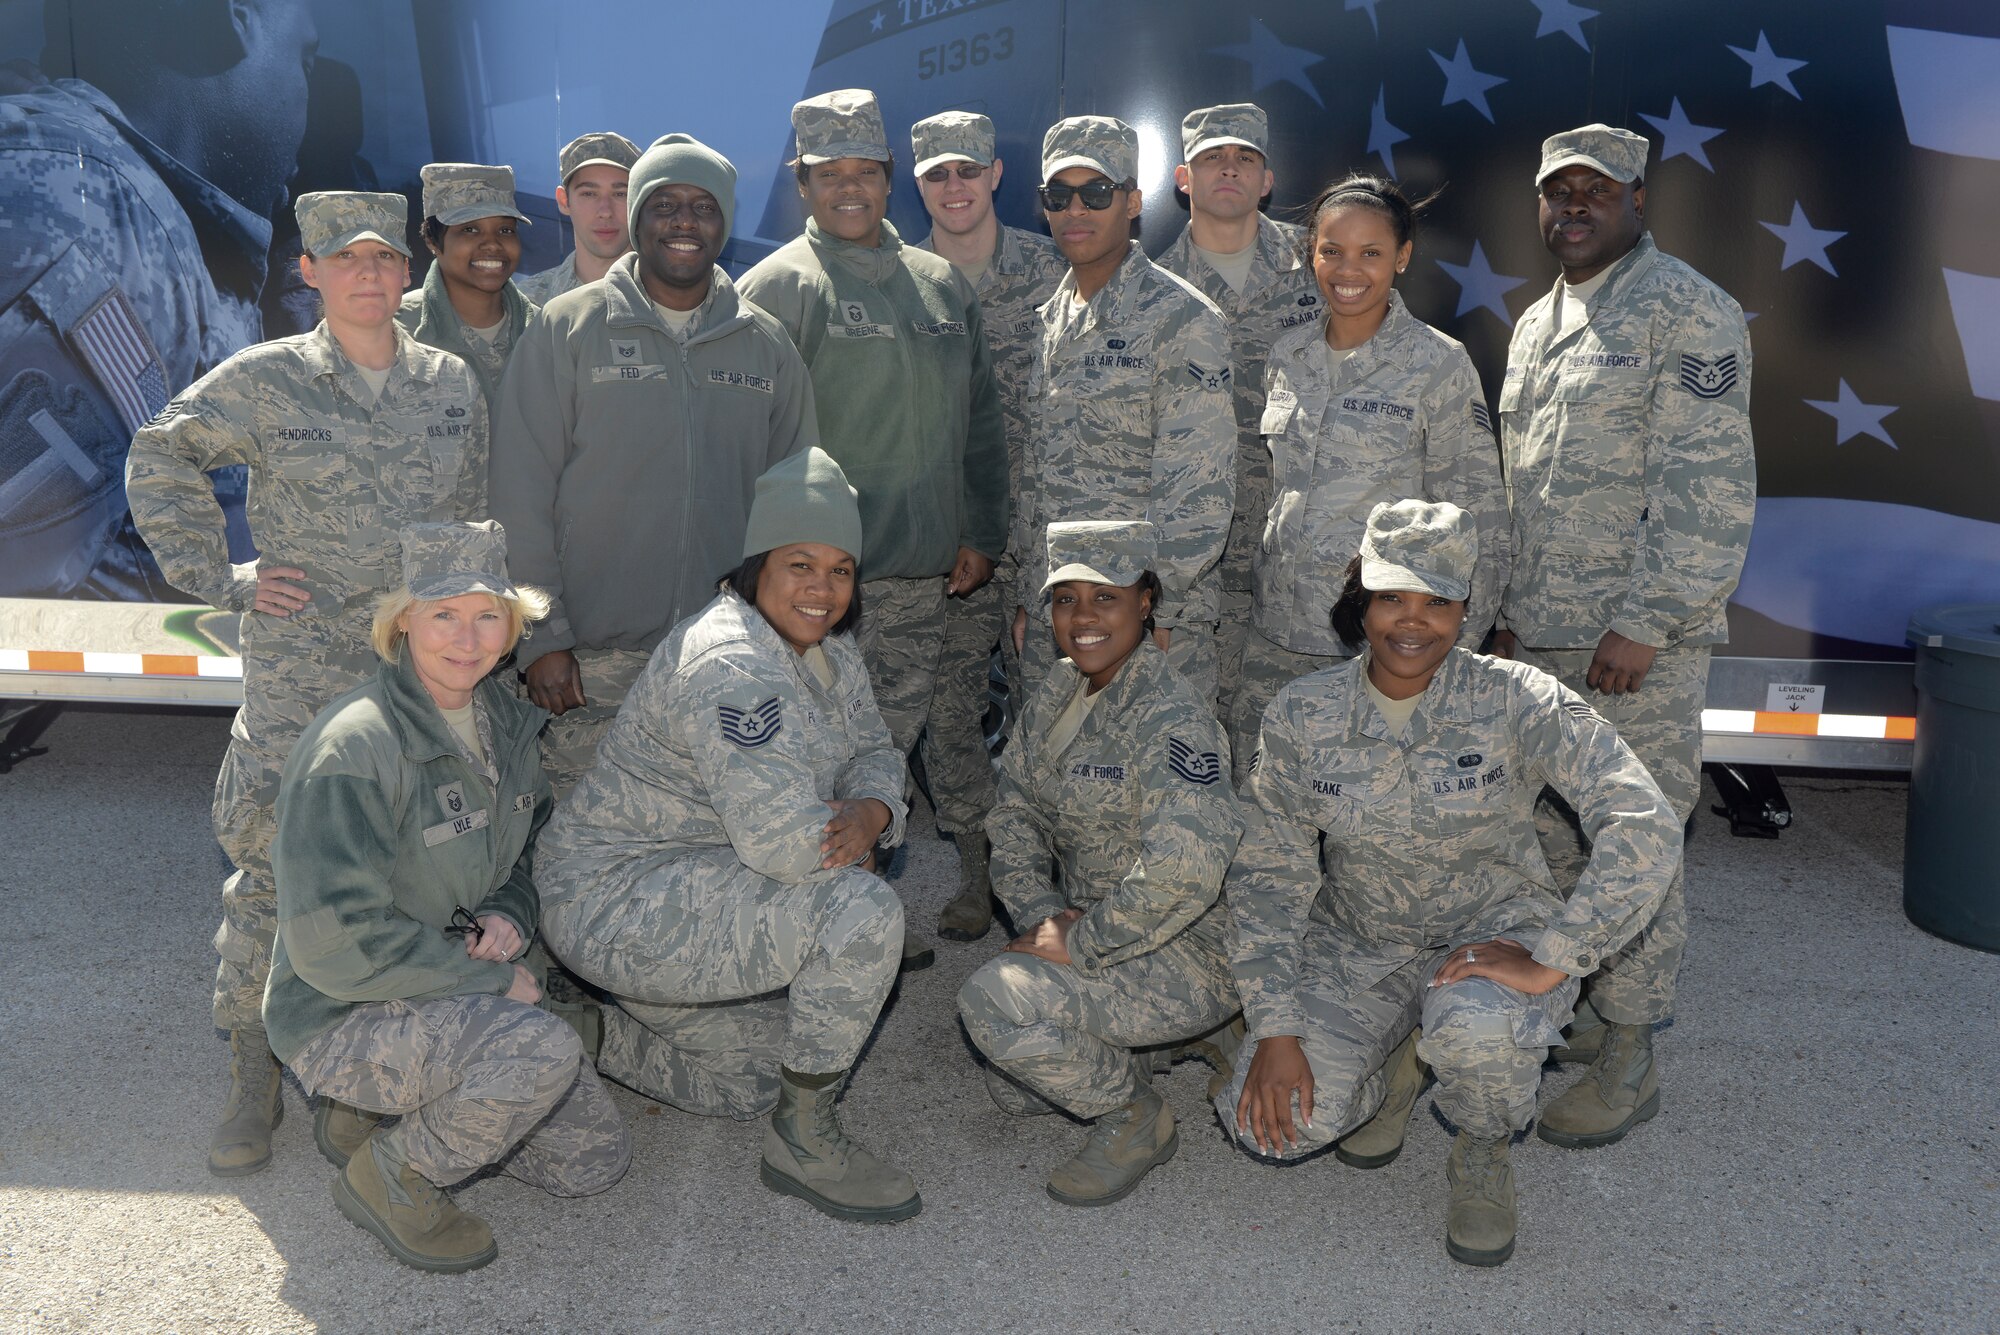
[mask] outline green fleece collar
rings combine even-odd
[[[647,327],[666,335],[670,333],[645,287],[638,268],[639,259],[636,253],[629,253],[614,263],[604,279],[607,327]],[[696,329],[686,340],[689,345],[725,335],[753,321],[728,274],[718,266],[712,269],[709,291],[702,304]]]
[[[406,759],[419,764],[458,754],[458,747],[448,724],[416,672],[407,648],[397,662],[380,662],[377,672],[385,707],[398,734]],[[518,699],[490,675],[477,686],[475,695],[494,720],[497,732],[534,738],[548,712]]]

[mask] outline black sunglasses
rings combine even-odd
[[[1039,197],[1046,212],[1057,213],[1066,211],[1073,196],[1080,195],[1086,208],[1092,211],[1101,211],[1110,207],[1119,191],[1128,188],[1124,185],[1102,178],[1079,185],[1045,184],[1039,187]]]
[[[935,167],[923,173],[922,179],[933,184],[945,182],[953,172],[962,180],[976,179],[986,171],[988,167],[970,162],[960,162],[954,166],[946,165]]]

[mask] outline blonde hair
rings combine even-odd
[[[379,657],[389,662],[397,662],[407,633],[400,623],[407,614],[436,600],[421,600],[406,587],[379,596],[375,604],[371,629],[371,642]],[[504,658],[527,632],[529,623],[546,618],[552,602],[546,592],[531,586],[518,586],[514,598],[489,593],[492,603],[506,612],[509,618],[509,636]]]

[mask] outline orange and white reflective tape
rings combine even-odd
[[[93,675],[199,678],[241,678],[243,674],[241,658],[203,655],[86,652],[0,649],[0,672],[71,673]]]
[[[1704,732],[1874,740],[1911,741],[1915,737],[1914,717],[1872,716],[1827,713],[1816,714],[1760,711],[1704,709],[1702,721]]]

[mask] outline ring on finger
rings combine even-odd
[[[1471,949],[1468,949],[1466,955],[1466,963],[1472,963],[1476,962],[1476,957],[1474,953]]]

